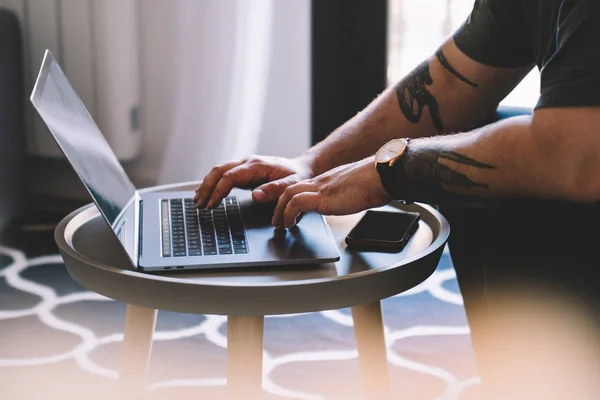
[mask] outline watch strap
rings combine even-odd
[[[407,188],[408,186],[404,168],[403,167],[403,160],[402,158],[396,161],[392,167],[389,163],[377,163],[376,167],[384,187],[388,193],[392,198],[405,204],[411,204],[414,202],[408,197]]]

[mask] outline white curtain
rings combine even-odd
[[[167,126],[168,133],[164,141],[164,150],[158,175],[158,184],[195,180],[201,178],[213,165],[235,158],[239,158],[256,152],[259,141],[264,118],[272,50],[273,0],[180,0],[171,4],[177,5],[174,11],[175,23],[170,42],[173,46],[164,53],[172,60],[172,70],[177,72],[171,79],[171,93],[167,96],[171,103],[168,110],[170,116]]]

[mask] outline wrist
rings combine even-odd
[[[378,173],[382,185],[387,193],[394,199],[408,204],[414,202],[408,192],[408,183],[404,164],[407,158],[406,156],[409,150],[409,139],[396,139],[385,144],[377,153],[375,159],[375,167]]]
[[[330,169],[324,166],[324,157],[313,151],[309,150],[295,159],[304,165],[309,169],[311,177],[314,177],[322,174]]]

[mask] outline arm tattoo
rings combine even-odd
[[[475,88],[479,87],[479,85],[471,81],[467,78],[458,72],[448,61],[444,55],[441,48],[436,52],[436,57],[444,68],[457,78],[463,82]]]
[[[417,67],[404,79],[397,85],[395,90],[399,105],[403,113],[407,120],[414,124],[418,124],[422,116],[424,107],[428,106],[436,133],[443,133],[444,128],[439,111],[439,106],[437,100],[429,91],[427,87],[434,83],[429,70],[429,63],[425,61]]]
[[[435,204],[463,200],[470,196],[451,192],[452,188],[459,188],[464,189],[479,188],[488,189],[487,185],[472,180],[466,175],[443,163],[442,160],[448,160],[463,166],[467,166],[480,169],[497,169],[494,166],[480,162],[466,156],[450,151],[435,149],[421,149],[417,152],[408,153],[400,160],[402,165],[399,167],[403,175],[407,197],[416,201],[421,201]]]
[[[482,163],[472,159],[466,156],[450,151],[439,151],[439,158],[447,159],[465,165],[486,169],[495,169],[495,167],[488,164]]]

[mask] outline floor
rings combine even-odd
[[[87,291],[72,280],[67,273],[52,238],[53,218],[47,217],[11,228],[0,245],[0,394],[3,399],[12,400],[47,398],[73,399],[96,394],[98,399],[110,398],[117,374],[124,321],[125,305]],[[392,387],[395,398],[419,399],[475,399],[479,383],[462,301],[449,255],[444,254],[437,270],[426,282],[409,292],[383,301]],[[266,399],[361,399],[361,383],[349,310],[336,310],[327,312],[269,317],[265,323],[265,364],[263,385]],[[226,321],[224,317],[159,312],[150,372],[150,385],[143,398],[152,399],[223,398],[226,372]]]

